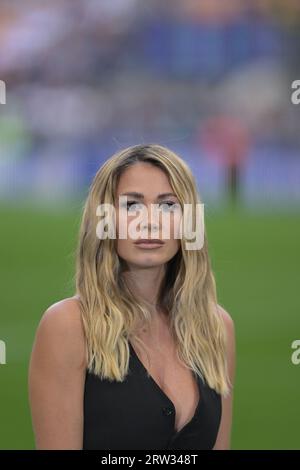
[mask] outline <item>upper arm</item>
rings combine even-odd
[[[37,449],[82,449],[83,419],[83,396],[85,372],[85,344],[80,312],[75,300],[65,299],[49,307],[43,315],[37,329],[30,359],[28,379],[30,408]]]
[[[213,450],[230,450],[231,440],[232,414],[233,410],[233,389],[235,377],[236,356],[235,335],[235,330],[234,323],[228,312],[219,305],[218,306],[219,311],[222,316],[226,328],[227,340],[227,345],[226,354],[228,366],[228,372],[231,385],[230,392],[226,398],[222,396],[222,415],[219,429],[216,441]]]

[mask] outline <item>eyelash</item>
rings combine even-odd
[[[138,204],[138,202],[136,201],[128,201],[126,204],[127,209],[129,209],[129,206],[130,208],[132,204]],[[165,201],[160,204],[170,204],[169,208],[170,207],[171,207],[176,204],[175,202],[171,201]]]

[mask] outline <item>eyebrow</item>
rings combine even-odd
[[[134,197],[138,199],[144,199],[144,195],[142,193],[136,192],[128,192],[120,194],[120,196],[129,196]],[[168,192],[170,193],[164,193],[158,194],[157,199],[162,199],[166,197],[172,196],[177,197],[174,193]]]

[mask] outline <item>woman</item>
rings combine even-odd
[[[29,397],[37,449],[157,449],[230,449],[235,355],[234,324],[229,314],[217,303],[215,281],[210,264],[205,230],[202,245],[187,249],[187,234],[182,230],[186,205],[195,209],[201,204],[193,176],[185,162],[172,151],[160,145],[134,145],[113,155],[98,171],[91,186],[84,210],[77,255],[76,294],[51,305],[43,315],[37,330],[29,368]],[[196,210],[190,213],[194,224]],[[202,229],[196,225],[196,233]]]

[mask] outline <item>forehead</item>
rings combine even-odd
[[[163,170],[151,164],[144,162],[138,162],[125,170],[120,176],[117,187],[117,195],[124,192],[135,191],[145,194],[145,196],[150,195],[154,195],[165,192],[173,192],[167,175]]]

